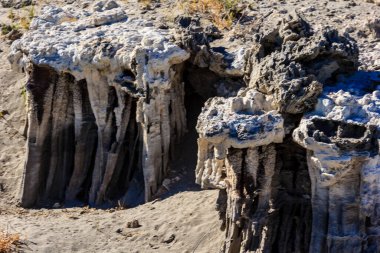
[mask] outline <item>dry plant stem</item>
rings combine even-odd
[[[20,235],[18,234],[11,234],[7,232],[1,231],[0,232],[0,253],[7,253],[12,251],[20,243]]]

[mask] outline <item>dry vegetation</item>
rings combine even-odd
[[[0,231],[0,253],[5,253],[14,252],[20,244],[21,241],[20,236],[19,234],[13,234],[7,233],[3,231]]]
[[[187,15],[202,14],[207,18],[216,26],[220,29],[227,29],[232,26],[233,22],[236,18],[238,4],[243,0],[177,0],[177,8],[182,9]],[[161,2],[165,2],[167,0],[138,0],[138,2],[146,8],[149,9],[152,4]]]
[[[180,7],[190,14],[201,13],[206,14],[211,21],[220,29],[227,29],[231,27],[236,16],[236,8],[241,0],[179,0]]]
[[[1,32],[4,36],[5,35],[14,30],[18,30],[22,29],[25,30],[29,30],[31,20],[33,19],[35,15],[35,11],[34,6],[29,6],[31,7],[25,7],[19,10],[10,9],[7,16],[10,21],[10,24],[2,24],[1,27]]]

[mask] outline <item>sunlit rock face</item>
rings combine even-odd
[[[14,67],[24,70],[29,78],[28,150],[22,193],[22,205],[28,207],[63,202],[80,201],[96,205],[111,204],[138,197],[142,191],[145,201],[151,200],[168,171],[176,144],[186,131],[185,92],[184,82],[206,102],[197,120],[198,150],[196,181],[203,188],[221,189],[217,205],[226,235],[221,252],[378,252],[380,248],[380,172],[379,149],[380,107],[379,72],[358,71],[358,50],[354,40],[328,27],[312,27],[295,13],[279,19],[275,14],[267,16],[252,45],[245,45],[240,48],[225,48],[216,43],[211,47],[207,33],[195,19],[182,17],[176,30],[154,28],[152,23],[139,19],[130,19],[115,1],[95,2],[89,11],[66,8],[46,7],[31,25],[31,30],[13,44],[9,58]]]
[[[205,105],[198,119],[197,130],[199,134],[198,145],[198,165],[196,169],[197,181],[204,188],[211,187],[226,188],[224,177],[225,171],[223,171],[225,159],[229,148],[244,149],[251,148],[254,150],[259,147],[268,145],[272,143],[282,143],[284,136],[284,121],[282,116],[276,111],[271,109],[272,98],[254,90],[250,90],[244,94],[240,94],[236,97],[228,98],[214,98],[209,100]],[[253,174],[257,174],[257,166],[252,171]]]
[[[315,252],[377,252],[380,248],[379,212],[380,164],[379,154],[380,104],[380,91],[377,85],[380,79],[379,73],[373,72],[358,72],[346,78],[332,87],[327,87],[319,99],[314,111],[305,115],[299,126],[293,133],[293,139],[307,150],[307,158],[312,187],[313,225],[312,237],[310,251]]]
[[[224,252],[379,252],[379,225],[378,209],[380,202],[378,196],[380,168],[379,163],[379,78],[379,73],[357,71],[358,50],[354,41],[330,28],[312,28],[295,14],[277,22],[273,17],[257,36],[257,43],[252,47],[246,71],[248,87],[238,93],[236,97],[210,99],[206,104],[198,120],[197,130],[199,134],[198,166],[196,170],[197,182],[204,188],[222,188],[218,205],[221,216],[225,221],[226,240],[222,248]]]
[[[251,65],[249,71],[250,78],[249,86],[265,94],[273,95],[276,105],[277,110],[283,113],[297,114],[312,109],[323,89],[323,84],[338,73],[350,72],[356,68],[358,55],[358,50],[356,44],[350,39],[338,34],[337,30],[327,27],[313,30],[306,21],[294,14],[282,20],[277,19],[273,16],[272,24],[263,27],[261,33],[257,37],[258,43],[252,48]]]
[[[12,51],[9,58],[14,66],[24,68],[29,76],[27,87],[30,92],[30,102],[27,162],[25,168],[22,203],[25,207],[49,202],[80,199],[92,203],[100,204],[122,199],[128,195],[130,182],[142,172],[144,179],[142,183],[145,190],[145,200],[149,200],[156,191],[168,170],[171,146],[183,135],[186,129],[184,102],[184,89],[182,81],[182,63],[189,57],[188,53],[171,42],[167,31],[154,29],[149,23],[142,20],[129,20],[123,10],[113,1],[94,3],[93,12],[47,7],[42,11],[43,15],[33,20],[30,31],[12,45]]]

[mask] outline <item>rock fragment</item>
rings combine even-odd
[[[140,225],[138,220],[134,220],[132,221],[127,223],[127,228],[137,228],[142,226]]]

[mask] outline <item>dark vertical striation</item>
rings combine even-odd
[[[226,224],[225,230],[226,238],[222,251],[227,252],[306,252],[309,246],[311,225],[311,203],[306,193],[310,192],[310,186],[306,167],[293,171],[291,175],[286,175],[295,168],[285,161],[306,152],[292,143],[285,144],[271,145],[245,149],[229,149],[226,160],[227,203],[226,210],[220,210],[225,214]],[[287,158],[282,149],[286,146],[289,149],[294,149],[298,151]],[[298,178],[300,184],[305,185],[305,189],[297,189],[296,185],[289,183]]]

